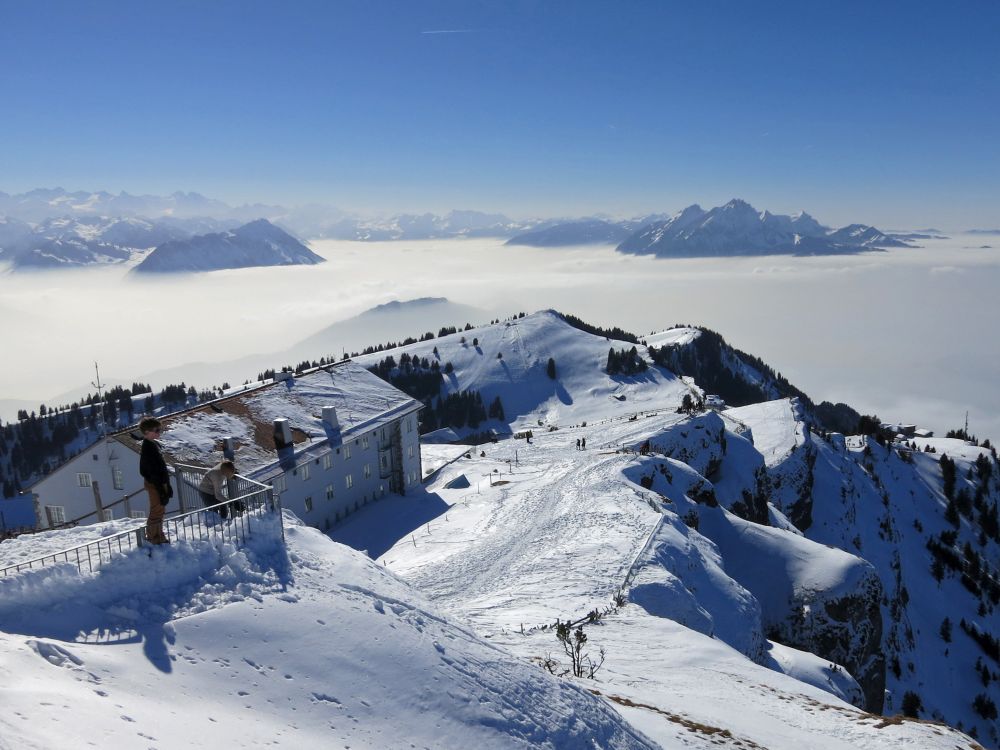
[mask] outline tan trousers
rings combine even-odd
[[[160,544],[169,543],[163,529],[163,520],[165,513],[165,507],[161,501],[159,488],[155,485],[149,482],[144,482],[144,486],[149,496],[149,513],[147,518],[146,533],[147,540],[152,544]]]

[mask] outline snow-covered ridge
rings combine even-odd
[[[326,567],[318,532],[292,529],[287,567],[248,555],[252,569],[274,570],[286,589],[269,591],[235,577],[229,590],[249,599],[195,613],[158,604],[180,620],[147,628],[151,606],[124,607],[141,615],[146,632],[172,634],[153,642],[153,653],[184,669],[183,692],[220,694],[233,714],[265,714],[248,736],[257,738],[283,720],[282,730],[309,741],[321,731],[353,745],[380,747],[412,742],[394,722],[425,721],[438,710],[476,724],[469,738],[450,720],[433,746],[491,746],[490,727],[504,733],[496,746],[582,747],[593,736],[599,746],[643,746],[644,738],[569,700],[560,691],[590,689],[661,747],[831,748],[973,748],[970,738],[944,726],[879,716],[856,708],[881,698],[871,646],[899,660],[900,676],[884,670],[888,714],[897,714],[907,692],[920,693],[921,716],[958,722],[997,745],[970,708],[973,694],[995,695],[995,680],[983,687],[972,667],[979,649],[958,626],[958,617],[995,633],[995,614],[975,601],[952,572],[938,584],[930,579],[926,539],[947,529],[938,455],[909,456],[861,438],[829,441],[804,424],[801,409],[787,401],[728,412],[677,412],[685,396],[704,396],[699,386],[658,367],[642,344],[635,347],[649,369],[630,376],[607,373],[608,352],[633,345],[582,332],[550,310],[370,356],[364,365],[403,353],[453,365],[441,382],[445,393],[472,388],[504,399],[507,431],[533,429],[532,439],[502,440],[479,447],[428,445],[437,472],[423,491],[370,504],[332,532],[334,538],[370,552],[375,565],[356,555]],[[558,618],[584,622],[590,655],[606,648],[607,659],[594,681],[569,679],[553,693],[534,690],[545,658],[563,659],[550,625]],[[0,630],[12,637],[18,665],[43,657],[105,678],[107,646],[81,656],[73,639],[32,634],[39,652],[0,613]],[[976,490],[976,457],[990,453],[955,440],[934,444],[956,455],[958,489]],[[223,630],[254,640],[250,666],[207,648]],[[453,623],[470,638],[489,637],[488,657],[450,643],[443,622]],[[983,550],[982,560],[996,560],[994,541],[978,544],[971,514],[961,519],[957,542]],[[699,341],[705,334],[681,328],[655,338],[659,343]],[[811,524],[797,529],[789,520],[792,502],[809,504]],[[522,706],[522,699],[547,702],[545,726]],[[946,610],[956,621],[950,643],[937,637]],[[583,711],[584,728],[568,734],[566,712]],[[85,687],[65,700],[101,707]],[[444,694],[431,701],[419,689],[430,677]],[[338,704],[365,720],[342,728]],[[313,574],[339,587],[309,594]],[[274,707],[291,698],[297,712],[291,721]],[[242,564],[219,557],[222,577]],[[185,656],[231,661],[181,665]],[[223,672],[197,685],[187,675]],[[983,496],[989,504],[998,496],[992,479]],[[246,695],[231,696],[233,672]],[[150,708],[143,707],[142,723],[154,722]],[[805,477],[799,485],[785,483],[792,473]],[[454,680],[450,668],[474,673]],[[412,629],[427,641],[411,645]],[[210,635],[196,640],[195,623]],[[274,613],[300,623],[268,620]]]

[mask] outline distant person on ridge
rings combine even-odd
[[[222,490],[225,484],[235,476],[236,472],[234,463],[228,459],[216,465],[205,474],[199,485],[199,491],[204,504],[207,507],[216,505],[220,503],[226,503],[228,499]],[[234,514],[243,510],[242,503],[238,501],[212,509],[224,519],[228,517],[228,508],[232,507]]]
[[[146,533],[147,540],[154,545],[167,544],[168,540],[163,530],[163,519],[166,507],[172,494],[168,469],[157,442],[161,432],[161,422],[153,417],[146,417],[140,423],[140,430],[143,434],[139,470],[144,480],[144,485],[149,497],[149,512],[147,520]]]

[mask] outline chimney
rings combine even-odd
[[[235,457],[236,441],[234,437],[225,437],[223,440],[223,455],[226,460],[233,460]]]
[[[340,429],[339,421],[337,414],[336,407],[332,406],[324,406],[322,409],[322,418],[324,423],[328,429],[336,431]]]
[[[292,434],[288,419],[284,418],[274,419],[274,439],[276,449],[280,450],[287,447],[291,447],[293,444]]]

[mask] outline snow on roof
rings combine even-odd
[[[160,441],[167,462],[184,464],[209,465],[221,459],[222,441],[228,436],[236,439],[235,461],[241,473],[255,473],[275,464],[278,459],[273,436],[273,421],[280,418],[287,419],[292,429],[295,454],[338,443],[354,434],[375,429],[419,408],[421,404],[350,360],[216,400],[161,419],[163,430]],[[329,406],[336,407],[340,430],[331,430],[322,420],[322,410]],[[135,435],[126,432],[117,434],[118,440],[137,451],[138,445]]]

